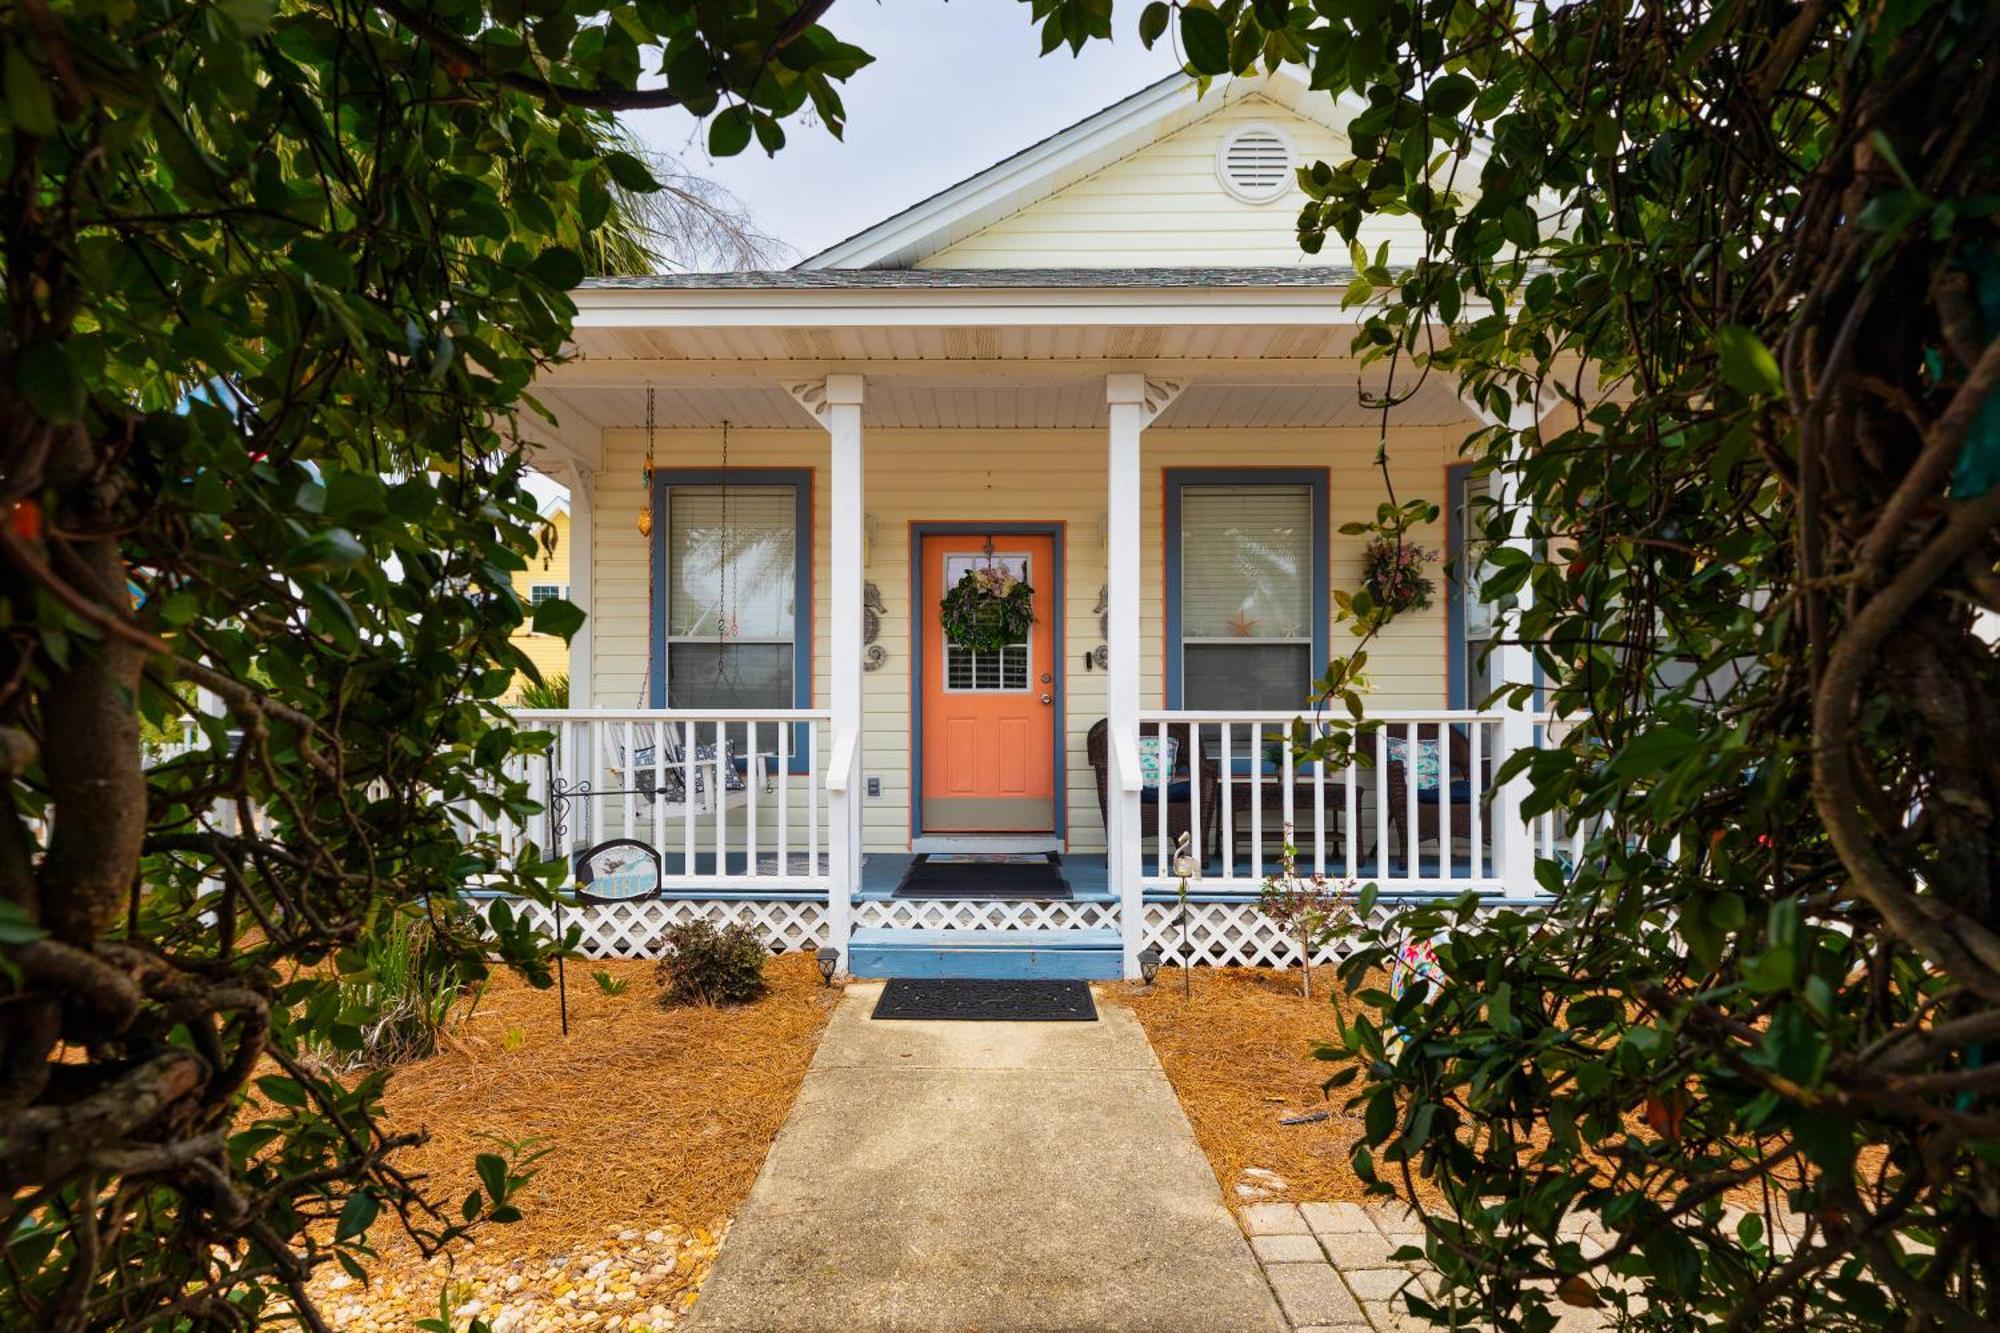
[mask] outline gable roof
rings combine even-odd
[[[1196,81],[1179,71],[846,239],[801,261],[795,269],[905,269],[978,231],[1246,97],[1260,96],[1298,115],[1339,131],[1360,107],[1345,94],[1338,97],[1311,91],[1303,80],[1283,71],[1215,84],[1200,98]]]

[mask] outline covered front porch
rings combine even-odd
[[[537,784],[549,810],[520,835],[571,854],[584,898],[613,898],[654,877],[645,898],[586,905],[587,937],[610,953],[644,953],[665,922],[698,913],[755,921],[777,947],[830,945],[860,968],[887,932],[1081,932],[1116,942],[1113,970],[1129,977],[1148,942],[1180,956],[1178,840],[1196,850],[1187,953],[1213,963],[1280,962],[1297,954],[1254,905],[1290,834],[1299,872],[1380,884],[1383,899],[1464,892],[1531,898],[1533,856],[1552,841],[1519,819],[1519,785],[1493,782],[1500,758],[1535,738],[1528,714],[1475,710],[1454,699],[1446,614],[1411,616],[1371,651],[1372,760],[1334,770],[1292,755],[1292,721],[1311,706],[1305,686],[1216,706],[1217,692],[1342,650],[1328,616],[1329,589],[1357,581],[1359,551],[1335,534],[1383,498],[1378,448],[1405,494],[1445,494],[1461,438],[1478,423],[1443,385],[1428,385],[1384,420],[1359,397],[1382,380],[1350,359],[1332,272],[1282,270],[1166,287],[1096,272],[1086,287],[986,273],[818,274],[797,290],[739,289],[691,275],[579,292],[578,354],[536,388],[559,424],[537,431],[540,465],[570,486],[571,599],[592,614],[570,647],[571,709],[521,715],[557,737]],[[1197,499],[1218,512],[1256,489],[1310,511],[1292,581],[1257,595],[1309,607],[1293,624],[1239,610],[1222,640],[1199,631]],[[964,662],[936,637],[936,575],[954,560],[1020,560],[1037,588],[1036,630],[1015,658]],[[898,896],[912,857],[1057,855],[1067,893],[1026,901]],[[1497,679],[1527,678],[1525,662],[1499,649]],[[604,874],[584,854],[619,842]],[[983,787],[964,772],[1012,774]]]

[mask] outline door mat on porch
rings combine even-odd
[[[888,980],[871,1017],[875,1019],[986,1021],[1096,1021],[1097,1015],[1087,982],[1076,980],[919,979],[895,978]]]
[[[892,894],[898,899],[1027,901],[1072,898],[1072,891],[1058,863],[1046,856],[1031,860],[1013,857],[985,859],[936,859],[924,853],[916,856]]]

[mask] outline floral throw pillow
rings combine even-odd
[[[1418,741],[1414,769],[1417,789],[1421,791],[1435,790],[1440,784],[1440,760],[1438,743],[1434,740]],[[1408,771],[1411,767],[1408,758],[1409,745],[1406,738],[1391,738],[1386,742],[1389,762],[1401,765]]]
[[[1179,738],[1164,738],[1164,756],[1162,750],[1163,739],[1157,736],[1141,737],[1138,743],[1138,759],[1143,788],[1155,788],[1161,785],[1163,770],[1167,781],[1171,781],[1177,765]]]
[[[680,762],[680,746],[670,746],[660,770],[663,787],[662,793],[669,804],[681,804],[685,799],[685,768]],[[716,766],[716,751],[713,743],[696,745],[694,768],[696,800],[703,799]],[[745,777],[735,766],[735,747],[733,738],[727,738],[723,774],[725,792],[737,792],[745,789]],[[651,781],[654,772],[655,754],[653,746],[635,748],[633,759],[635,786],[643,786]],[[653,792],[645,791],[638,795],[641,805],[649,808],[654,798]]]

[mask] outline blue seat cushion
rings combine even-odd
[[[1452,804],[1467,804],[1472,800],[1471,784],[1469,780],[1454,780],[1449,785],[1449,799]],[[1418,793],[1419,802],[1425,804],[1438,804],[1440,787],[1432,787],[1428,789],[1420,789]]]
[[[1186,779],[1169,781],[1166,787],[1166,799],[1171,802],[1190,800],[1191,788],[1190,781]],[[1157,802],[1160,788],[1149,786],[1141,789],[1142,802]]]

